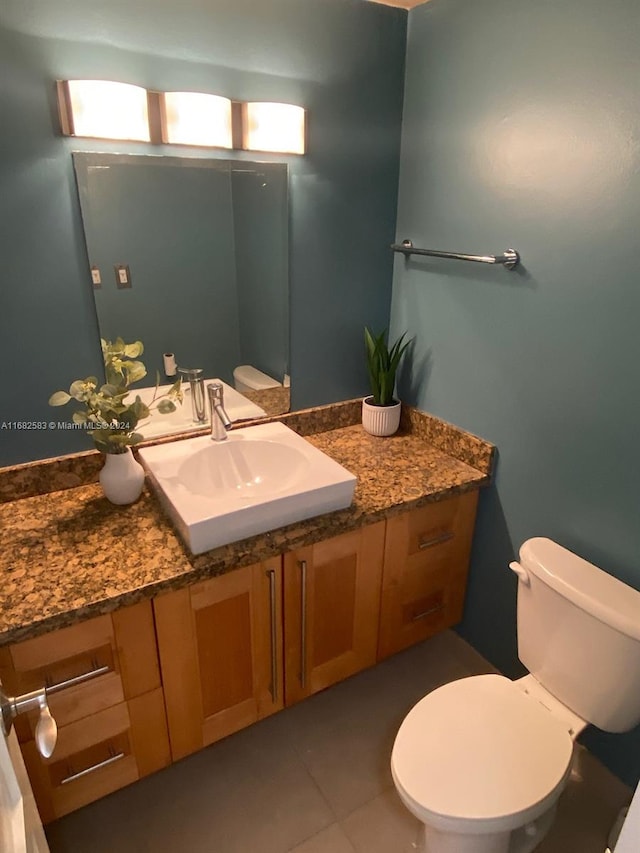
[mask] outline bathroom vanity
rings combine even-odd
[[[17,718],[16,727],[43,820],[48,822],[339,681],[461,620],[479,486],[490,482],[493,446],[416,410],[405,411],[402,431],[390,440],[368,436],[359,425],[359,400],[288,416],[282,419],[359,478],[353,506],[193,556],[181,542],[153,494],[146,491],[135,505],[123,508],[109,505],[93,482],[52,492],[37,484],[44,478],[56,487],[78,478],[93,479],[94,454],[82,454],[72,466],[67,459],[0,472],[0,492],[15,499],[0,505],[0,519],[6,543],[0,561],[0,676],[7,692],[14,694],[50,685],[49,705],[59,727],[59,741],[51,759],[41,759],[34,746],[34,717]]]

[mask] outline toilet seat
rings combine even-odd
[[[551,807],[561,792],[570,773],[573,741],[565,725],[508,679],[497,675],[482,675],[451,682],[427,695],[410,711],[399,729],[392,752],[391,769],[398,792],[409,809],[423,822],[443,831],[477,834],[512,830],[534,820]]]

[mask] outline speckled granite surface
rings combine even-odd
[[[293,412],[278,419],[302,436],[306,436],[361,423],[362,399],[355,399]]]
[[[183,545],[154,495],[146,490],[139,501],[130,507],[115,507],[103,497],[99,485],[91,484],[24,498],[0,505],[0,527],[3,547],[0,556],[0,645],[18,641],[140,600],[361,526],[440,498],[477,487],[489,481],[488,473],[444,453],[424,440],[417,431],[380,439],[367,435],[359,424],[321,431],[308,440],[341,463],[359,478],[352,507],[228,545],[194,558]],[[486,456],[491,456],[492,446],[483,441]],[[471,441],[476,456],[480,448]]]
[[[47,492],[76,487],[91,482],[98,482],[98,476],[103,463],[102,455],[94,449],[81,453],[0,468],[0,504],[6,502]]]
[[[478,437],[440,419],[411,407],[403,407],[401,419],[401,429],[419,437],[448,455],[460,460],[486,473],[492,473],[495,461],[496,449],[494,445]]]
[[[268,416],[277,416],[289,412],[290,408],[290,388],[280,386],[259,391],[247,390],[242,392],[245,397],[258,405],[266,412]]]

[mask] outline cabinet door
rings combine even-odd
[[[378,659],[382,659],[459,622],[462,617],[467,576],[478,494],[477,490],[453,498],[433,503],[426,506],[388,519],[383,574]]]
[[[375,663],[378,630],[382,565],[385,530],[384,521],[286,554],[284,559],[285,585],[285,702],[290,705]]]
[[[276,711],[283,707],[282,651],[281,560],[277,558],[266,562],[238,569],[187,588],[160,596],[154,602],[156,624],[172,754],[175,761]]]

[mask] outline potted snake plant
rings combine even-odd
[[[370,383],[372,394],[363,400],[362,417],[363,428],[374,436],[388,436],[394,434],[399,427],[401,408],[401,404],[394,396],[397,370],[401,359],[412,339],[405,341],[406,331],[390,348],[387,344],[387,335],[386,330],[378,335],[373,334],[365,326],[365,350]]]

